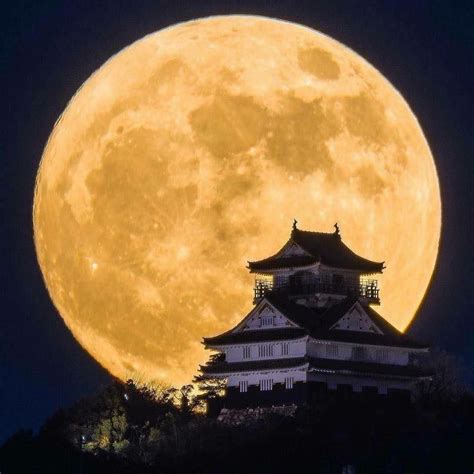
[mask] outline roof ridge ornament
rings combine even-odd
[[[334,226],[335,228],[335,235],[339,236],[340,238],[340,229],[338,223],[336,222]]]
[[[292,235],[297,229],[298,231],[297,226],[298,221],[294,218],[292,226]]]

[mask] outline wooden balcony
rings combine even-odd
[[[309,296],[321,293],[326,294],[350,296],[353,295],[366,299],[368,303],[375,304],[380,304],[379,291],[377,280],[362,280],[358,285],[334,284],[320,282],[316,282],[309,284],[305,284],[278,286],[274,286],[272,282],[268,280],[263,280],[255,279],[254,300],[255,302],[269,293],[283,294],[294,297],[301,296]]]

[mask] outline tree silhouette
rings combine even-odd
[[[463,381],[463,365],[460,359],[441,349],[433,348],[427,357],[422,357],[417,359],[416,364],[432,372],[432,376],[419,382],[414,393],[414,398],[417,403],[432,406],[457,401],[465,394],[467,390]]]
[[[226,380],[218,377],[212,377],[203,374],[199,374],[194,377],[193,382],[197,384],[198,392],[195,396],[194,406],[204,411],[213,401],[216,401],[222,397],[225,393],[226,385]],[[208,364],[211,364],[222,360],[222,353],[211,354]]]
[[[225,381],[199,376],[195,378],[197,385],[186,385],[180,388],[141,387],[131,380],[125,384],[116,381],[96,395],[82,399],[69,408],[59,411],[47,421],[35,437],[30,431],[20,432],[10,438],[0,449],[0,472],[8,474],[33,472],[53,474],[82,472],[102,474],[220,472],[225,462],[227,473],[281,472],[294,468],[295,458],[302,467],[308,462],[313,472],[340,473],[345,466],[354,466],[356,472],[379,473],[472,472],[472,446],[474,442],[474,398],[460,385],[458,361],[442,351],[435,351],[431,360],[418,362],[434,368],[434,376],[419,387],[420,396],[414,404],[401,407],[394,405],[373,405],[370,400],[339,400],[335,397],[325,404],[301,406],[291,418],[270,413],[243,425],[230,425],[202,415],[200,403],[211,402],[221,397]]]

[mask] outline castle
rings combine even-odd
[[[248,269],[256,275],[254,293],[254,308],[233,328],[217,336],[204,338],[205,348],[218,352],[207,364],[199,367],[204,377],[226,379],[226,391],[220,406],[227,408],[239,408],[261,406],[299,405],[328,397],[370,397],[408,401],[414,383],[428,375],[413,363],[414,355],[427,352],[429,347],[413,340],[396,329],[371,307],[380,304],[380,292],[374,275],[382,273],[385,263],[371,261],[356,254],[343,243],[337,223],[333,234],[299,230],[295,220],[289,239],[277,253],[262,260],[249,262]]]

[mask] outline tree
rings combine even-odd
[[[417,365],[432,372],[432,376],[418,383],[415,392],[415,399],[418,403],[432,405],[437,405],[448,402],[457,402],[466,391],[463,381],[463,368],[461,360],[455,356],[443,350],[434,348],[430,352],[429,356],[417,359]]]
[[[194,377],[193,382],[197,384],[198,389],[198,393],[195,397],[195,407],[205,410],[207,408],[209,408],[209,404],[224,396],[226,387],[226,379],[219,377],[210,377],[204,374],[199,374]],[[222,353],[211,354],[208,364],[212,364],[221,361],[223,357]]]

